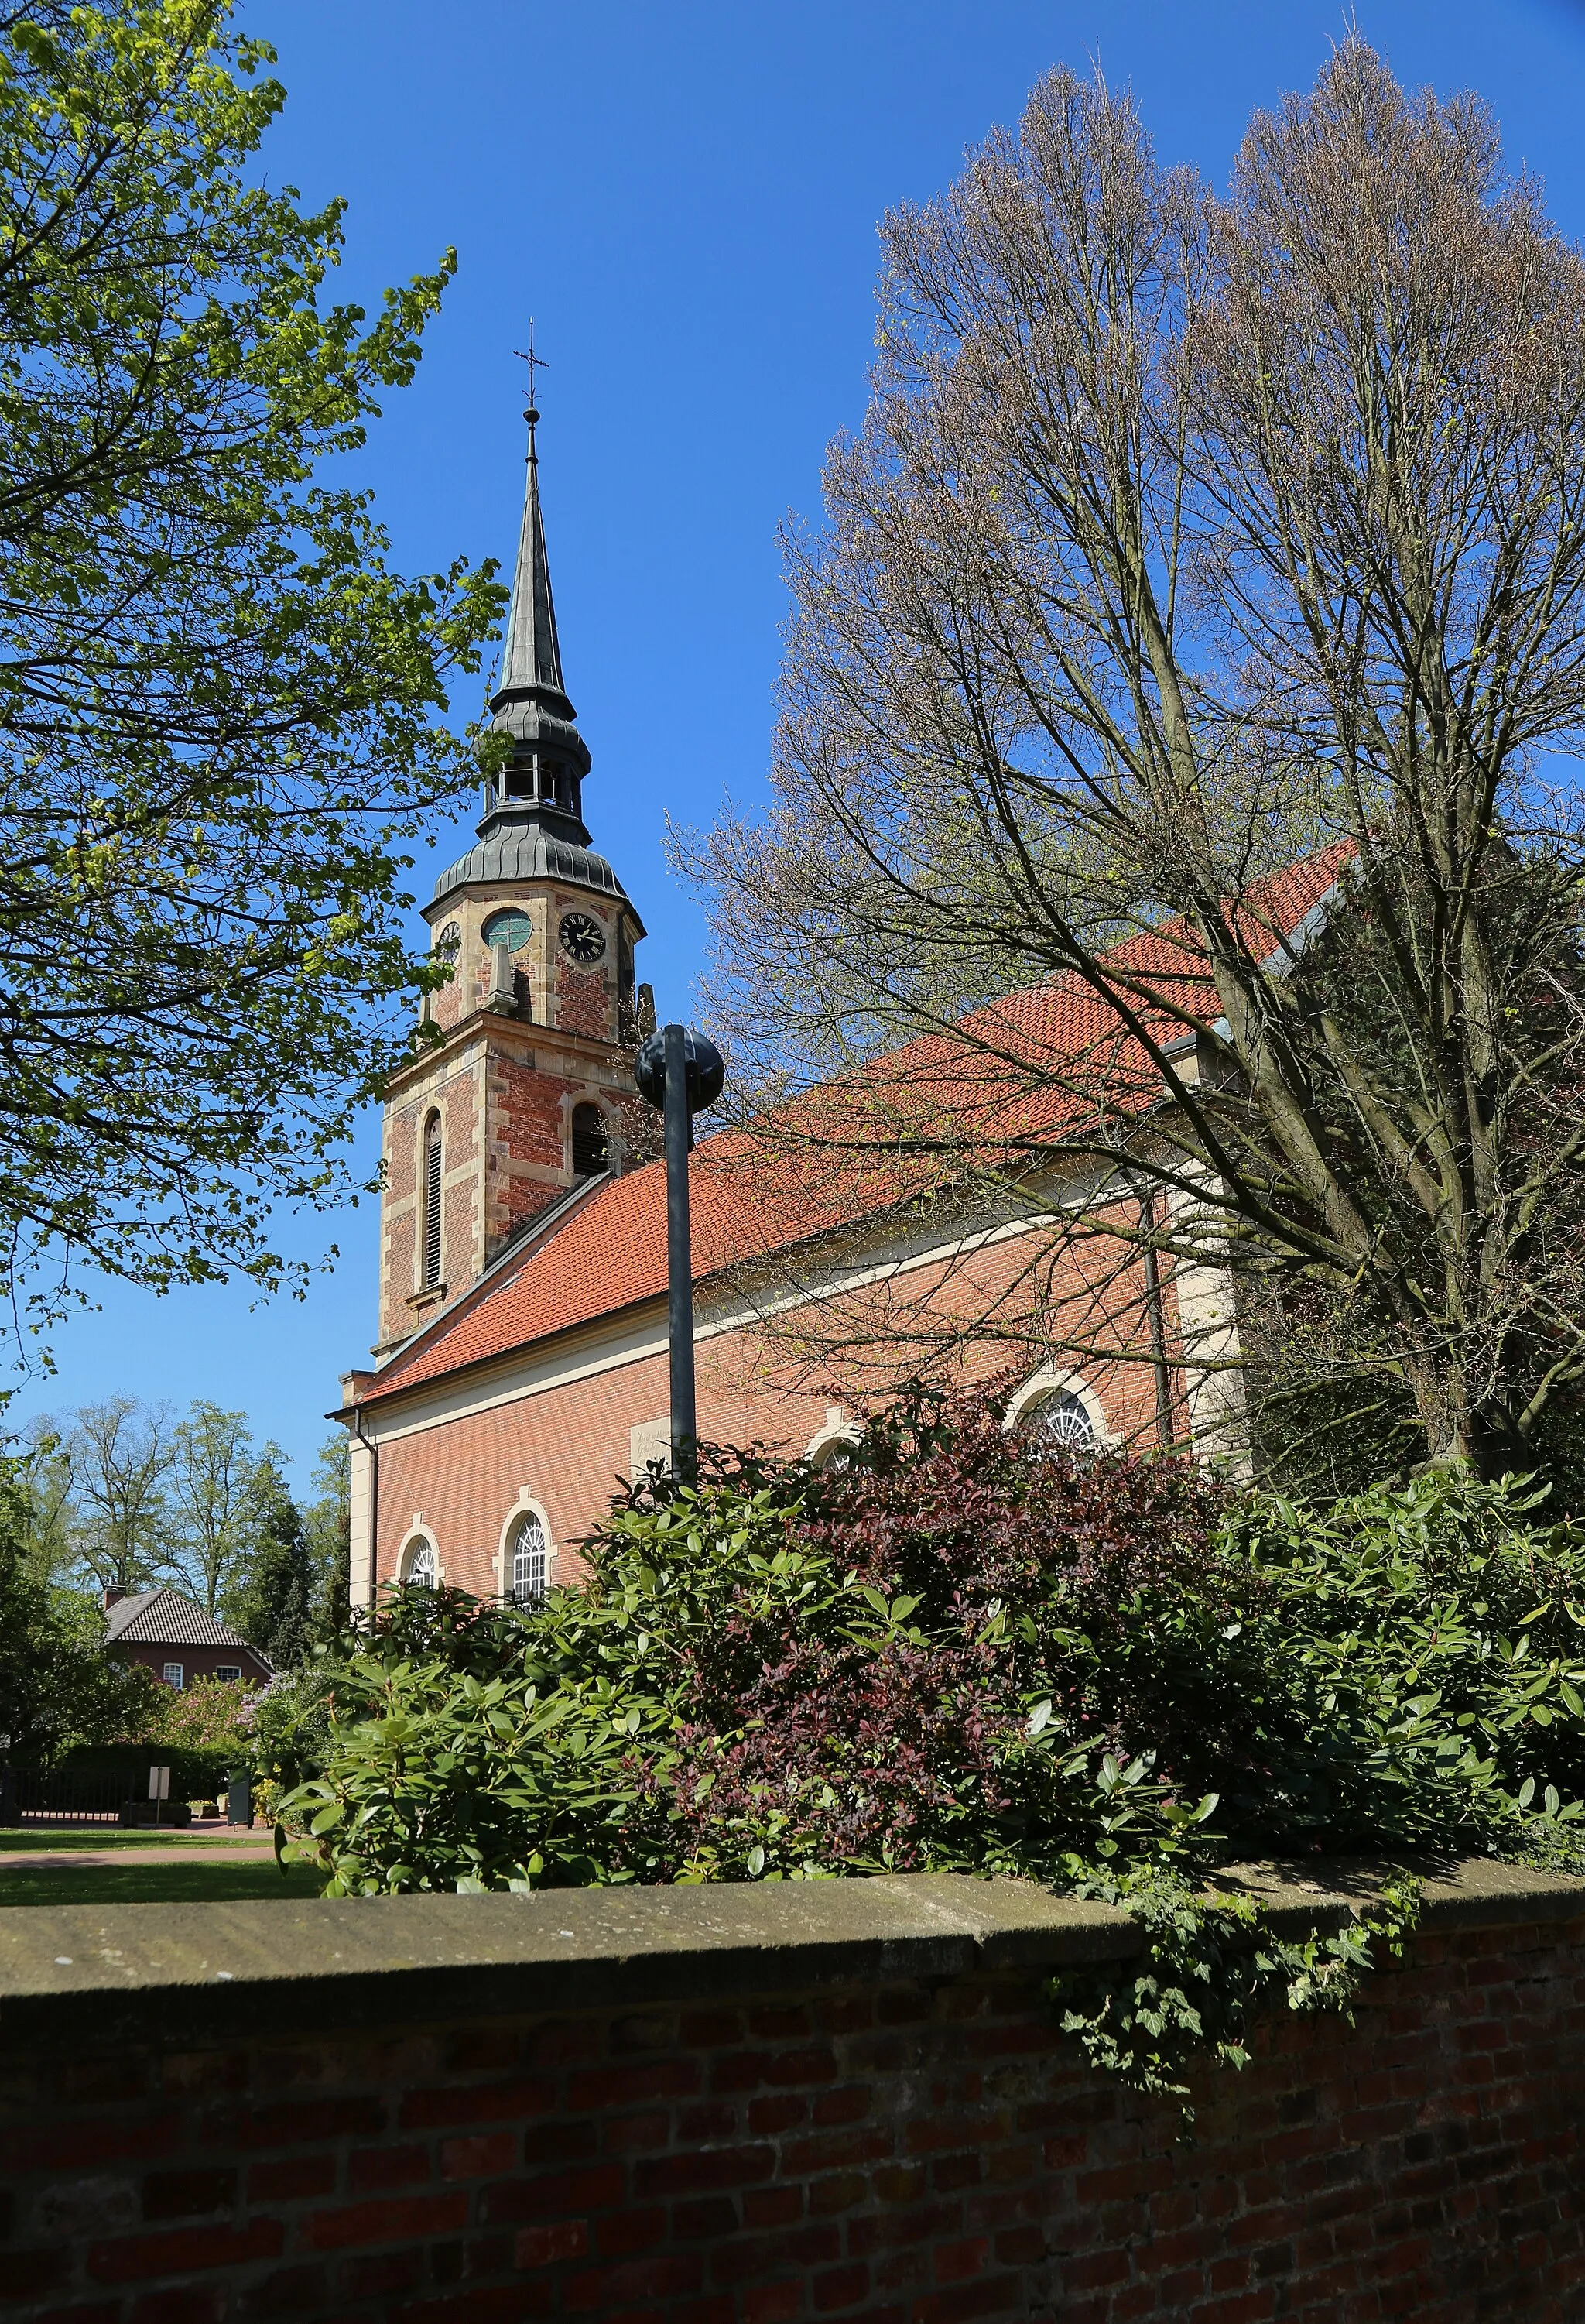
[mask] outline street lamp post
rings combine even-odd
[[[693,1143],[692,1117],[718,1099],[724,1084],[724,1064],[712,1041],[677,1023],[669,1023],[646,1038],[635,1058],[635,1080],[642,1096],[663,1113],[667,1185],[670,1432],[671,1467],[674,1477],[691,1481],[696,1475],[696,1422],[688,1157]]]

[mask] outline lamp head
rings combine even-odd
[[[683,1035],[687,1098],[690,1114],[707,1109],[719,1098],[724,1086],[725,1066],[718,1048],[705,1035],[684,1028]],[[666,1088],[666,1028],[661,1028],[647,1037],[636,1054],[634,1071],[635,1083],[643,1097],[657,1109],[664,1106]]]

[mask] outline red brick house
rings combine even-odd
[[[165,1683],[180,1690],[200,1676],[258,1685],[274,1676],[272,1663],[233,1630],[180,1593],[161,1585],[131,1595],[106,1590],[106,1645],[123,1648],[131,1661],[143,1664]]]
[[[432,1007],[437,1040],[393,1082],[385,1109],[379,1336],[374,1368],[344,1375],[341,1415],[353,1440],[353,1593],[361,1603],[392,1577],[427,1577],[486,1594],[530,1591],[576,1571],[576,1550],[622,1479],[666,1449],[668,1411],[665,1186],[661,1163],[633,1163],[633,951],[643,927],[614,871],[590,845],[581,793],[590,763],[563,682],[530,431],[526,503],[501,679],[489,705],[507,763],[486,786],[478,844],[440,876],[425,915],[455,973]],[[1061,1120],[1045,1123],[1056,1159],[1021,1215],[951,1228],[900,1218],[895,1189],[835,1168],[771,1181],[740,1132],[704,1138],[692,1161],[700,1436],[819,1454],[849,1434],[863,1365],[814,1370],[788,1360],[788,1316],[882,1308],[1010,1317],[1015,1346],[1030,1257],[1054,1205],[1132,1200],[1060,1167]],[[1085,1364],[1040,1362],[1032,1328],[1026,1379],[1009,1400],[1009,1425],[1031,1418],[1069,1441],[1182,1440],[1227,1452],[1238,1438],[1237,1323],[1225,1269],[1182,1264],[1164,1285],[1139,1261],[1095,1285],[1072,1253],[1040,1285],[1043,1307],[1101,1306]],[[1061,980],[996,1005],[999,1041],[1069,1056],[1104,1051],[1109,1088],[1161,1086],[1142,1051],[1129,1056],[1083,987]],[[1283,874],[1265,902],[1280,938],[1300,930],[1339,875],[1335,853]],[[948,1088],[967,1071],[962,1050],[936,1040],[879,1062],[900,1092]],[[1108,1317],[1151,1302],[1156,1363],[1108,1360]],[[1008,1370],[1009,1333],[963,1346],[961,1371],[984,1377]],[[1135,940],[1148,973],[1182,978],[1184,956],[1145,937]]]

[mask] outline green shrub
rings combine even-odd
[[[1536,1849],[1573,1860],[1585,1766],[1585,1668],[1573,1654],[1585,1606],[1585,1529],[1553,1524],[1524,1489],[1431,1479],[1318,1512],[1276,1499],[1231,1501],[1187,1463],[1045,1456],[1002,1429],[994,1397],[947,1401],[917,1395],[870,1425],[861,1460],[836,1475],[753,1457],[723,1456],[695,1491],[635,1493],[587,1547],[590,1581],[521,1612],[475,1604],[456,1592],[397,1591],[370,1634],[319,1664],[272,1745],[275,1766],[314,1767],[281,1809],[293,1852],[319,1863],[334,1892],[781,1877],[930,1868],[1016,1871],[1068,1886],[1106,1866],[1199,1864],[1261,1853]]]
[[[1282,1656],[1286,1686],[1302,1711],[1304,1784],[1267,1818],[1272,1846],[1322,1834],[1331,1846],[1478,1844],[1540,1847],[1554,1858],[1579,1847],[1564,1828],[1580,1824],[1585,1787],[1585,1520],[1546,1521],[1547,1493],[1513,1478],[1491,1484],[1441,1472],[1315,1509],[1276,1498],[1252,1499],[1231,1512],[1224,1530],[1230,1545],[1248,1555],[1273,1590],[1272,1651]]]

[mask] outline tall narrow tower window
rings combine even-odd
[[[572,1120],[572,1166],[575,1174],[581,1176],[597,1175],[608,1167],[608,1140],[604,1120],[598,1105],[584,1102],[575,1108]]]
[[[423,1147],[422,1224],[422,1286],[427,1289],[438,1286],[440,1280],[442,1191],[442,1136],[439,1114],[432,1114],[426,1124]]]

